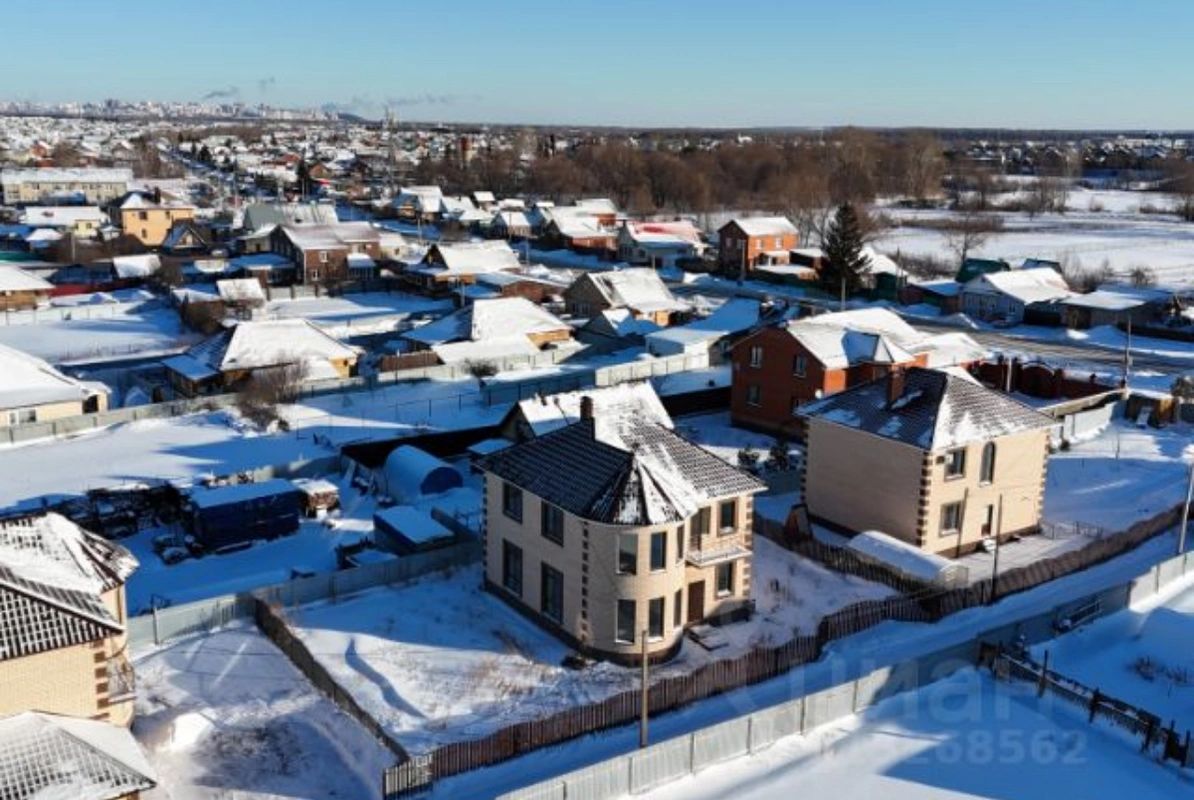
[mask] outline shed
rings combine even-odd
[[[374,516],[374,542],[379,549],[400,555],[407,555],[448,546],[455,541],[455,535],[451,531],[428,514],[411,506],[401,505],[377,511]]]
[[[333,483],[325,479],[318,479],[302,478],[291,481],[304,495],[303,508],[307,516],[316,516],[319,512],[331,510],[339,506],[339,498],[338,487]]]
[[[851,538],[848,548],[863,561],[886,567],[911,580],[935,586],[952,588],[966,586],[968,582],[968,568],[942,556],[925,552],[913,545],[879,531],[864,531]]]
[[[463,486],[463,478],[458,470],[447,463],[411,445],[404,445],[397,448],[387,457],[383,469],[383,479],[385,492],[398,501],[414,499],[426,495],[437,494]]]
[[[202,545],[211,551],[260,539],[272,539],[296,532],[299,526],[300,512],[304,498],[303,493],[290,482],[282,479],[273,479],[264,482],[239,484],[193,491],[189,497],[191,507],[190,524],[192,532]]]

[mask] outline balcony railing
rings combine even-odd
[[[747,547],[745,534],[741,531],[734,531],[728,534],[712,533],[690,537],[689,546],[685,555],[687,562],[693,566],[702,567],[749,556],[751,550]]]

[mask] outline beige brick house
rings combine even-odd
[[[134,686],[127,651],[124,583],[138,564],[126,549],[83,530],[62,516],[52,513],[0,521],[0,688],[0,717],[32,710],[129,726],[133,716]]]
[[[810,518],[847,531],[877,530],[939,555],[958,555],[976,549],[982,541],[1038,531],[1044,494],[1049,436],[1055,420],[1003,395],[987,389],[962,373],[912,367],[892,373],[800,407],[800,413],[807,422],[804,496]]]
[[[497,453],[480,463],[485,476],[485,583],[490,590],[581,651],[620,663],[640,662],[645,633],[647,654],[653,661],[668,658],[678,650],[686,626],[712,619],[730,619],[749,612],[753,497],[764,485],[687,441],[663,425],[638,415],[593,417],[591,403],[585,403],[580,421]]]

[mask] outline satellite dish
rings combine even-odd
[[[823,391],[821,389],[817,389],[814,395],[816,399],[821,399],[823,395]]]

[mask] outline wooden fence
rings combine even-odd
[[[1162,759],[1175,760],[1184,767],[1192,764],[1191,733],[1179,734],[1171,721],[1169,728],[1164,728],[1161,718],[1155,714],[1091,688],[1049,669],[1048,663],[1038,664],[1025,653],[1010,653],[1003,649],[991,650],[985,647],[986,652],[980,654],[980,660],[989,658],[995,676],[1007,680],[1018,680],[1036,684],[1038,697],[1050,694],[1087,710],[1089,722],[1093,723],[1100,717],[1105,718],[1112,724],[1141,739],[1141,751],[1147,751],[1155,746]]]

